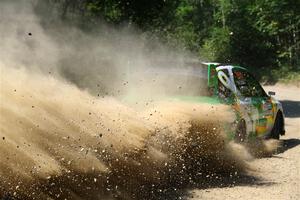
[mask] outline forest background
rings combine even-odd
[[[112,27],[134,27],[138,32],[138,36],[148,41],[157,40],[171,48],[190,52],[201,60],[235,64],[247,67],[256,74],[261,81],[267,81],[273,83],[279,81],[300,81],[300,0],[173,0],[37,0],[34,6],[37,13],[49,16],[53,19],[59,18],[63,23],[76,26],[85,32],[93,32],[101,30],[104,23]],[[51,27],[51,21],[48,16],[43,23]]]

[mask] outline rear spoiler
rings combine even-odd
[[[216,68],[216,67],[220,66],[220,63],[210,62],[202,62],[203,65],[207,66],[208,70],[207,78],[208,76],[208,81],[207,83],[209,88],[214,87],[215,87],[217,83]]]

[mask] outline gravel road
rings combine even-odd
[[[280,138],[283,144],[283,146],[281,150],[270,157],[258,158],[249,163],[256,169],[252,177],[248,177],[240,178],[229,183],[219,183],[212,187],[202,188],[196,188],[189,191],[189,199],[193,200],[204,199],[244,199],[259,200],[266,199],[279,200],[300,199],[300,88],[295,86],[278,85],[274,86],[264,86],[266,91],[273,91],[277,93],[275,97],[281,101],[284,107],[286,128],[286,135]]]

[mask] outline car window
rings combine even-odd
[[[240,92],[242,96],[247,97],[265,97],[266,95],[265,91],[263,89],[257,80],[248,72],[242,69],[233,69],[233,74],[235,83],[237,88]]]

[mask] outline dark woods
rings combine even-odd
[[[78,26],[87,31],[103,26],[103,23],[116,27],[120,26],[137,27],[140,32],[141,37],[155,38],[171,47],[192,52],[203,60],[237,64],[246,66],[253,70],[260,69],[261,75],[266,74],[270,77],[270,71],[275,70],[278,74],[288,72],[299,72],[300,64],[300,0],[257,0],[253,1],[241,0],[128,0],[36,0],[35,7],[37,12],[50,14],[52,18],[58,18],[64,21]],[[269,78],[280,78],[275,76]]]

